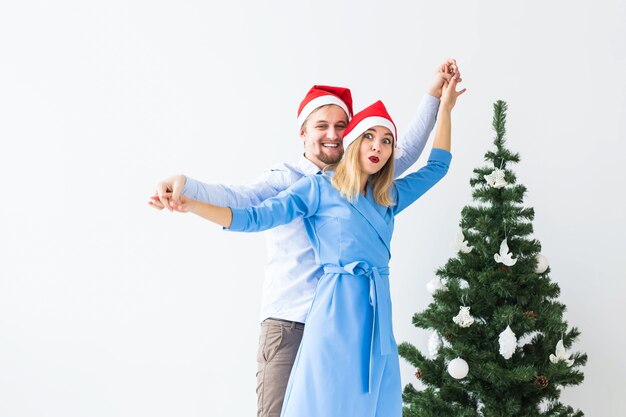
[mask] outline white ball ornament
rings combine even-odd
[[[469,371],[469,367],[466,361],[460,358],[456,358],[449,362],[448,367],[448,372],[453,378],[458,379],[462,379],[466,377]]]
[[[537,265],[535,269],[535,273],[541,274],[545,272],[549,266],[547,258],[543,255],[539,253],[536,257]]]

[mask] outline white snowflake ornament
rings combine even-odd
[[[457,233],[455,243],[455,247],[456,251],[461,252],[466,254],[471,252],[473,248],[473,247],[468,245],[467,241],[466,241],[461,227],[459,227]]]
[[[507,240],[506,237],[502,242],[500,246],[500,251],[498,254],[494,254],[494,258],[496,262],[501,263],[507,266],[512,266],[516,264],[518,258],[513,258],[511,253],[509,251]]]
[[[469,314],[470,308],[471,307],[461,306],[459,312],[457,316],[453,317],[453,322],[461,327],[465,328],[471,326],[474,322],[474,318]]]
[[[488,185],[494,188],[502,188],[509,184],[505,181],[505,172],[499,168],[495,168],[492,173],[484,176],[485,180],[486,180]]]
[[[508,327],[499,335],[499,342],[500,346],[499,351],[502,356],[506,359],[510,359],[515,351],[517,343],[517,339],[515,334],[511,330],[510,326],[506,326]]]
[[[432,295],[433,294],[438,290],[443,290],[443,291],[447,290],[447,288],[445,284],[437,277],[435,277],[426,284],[427,291]]]
[[[556,350],[554,355],[551,354],[549,358],[551,362],[555,364],[561,360],[565,362],[568,367],[572,366],[574,362],[566,352],[563,343],[562,339],[556,344]]]
[[[469,288],[469,283],[464,279],[460,279],[458,280],[459,288],[461,289],[465,289]]]
[[[436,357],[442,344],[441,338],[438,333],[437,331],[433,331],[433,332],[430,337],[428,343],[428,348],[429,356],[431,359]]]

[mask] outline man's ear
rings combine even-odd
[[[306,134],[306,130],[304,126],[304,124],[300,129],[299,133],[301,138],[301,139],[305,140]]]

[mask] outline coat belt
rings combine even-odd
[[[372,308],[373,316],[370,344],[370,352],[367,385],[367,393],[371,392],[374,348],[375,333],[378,328],[380,343],[380,350],[382,355],[387,355],[391,353],[391,340],[392,336],[389,293],[387,286],[383,280],[383,276],[389,276],[389,267],[373,267],[363,261],[356,261],[342,267],[335,265],[324,265],[324,272],[334,274],[346,274],[356,276],[363,276],[369,278],[369,301]]]

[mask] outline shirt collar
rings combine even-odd
[[[319,173],[323,171],[322,170],[312,162],[306,158],[303,153],[303,155],[299,158],[297,165],[300,170],[306,175],[314,175]]]

